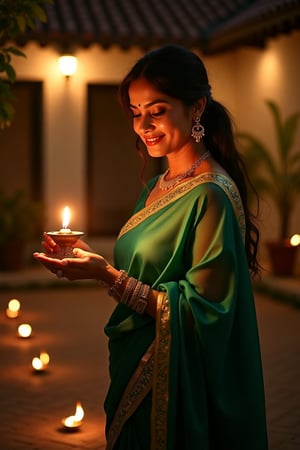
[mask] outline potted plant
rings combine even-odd
[[[22,268],[24,264],[26,247],[27,243],[31,241],[40,230],[42,221],[41,206],[38,202],[29,199],[25,191],[20,189],[10,195],[5,195],[0,191],[0,270],[18,270]]]
[[[274,274],[279,275],[290,275],[293,273],[297,247],[290,244],[289,231],[291,216],[294,210],[296,201],[300,192],[300,149],[295,149],[294,147],[298,123],[300,116],[300,111],[293,113],[283,120],[279,107],[274,101],[266,100],[266,105],[272,115],[277,144],[276,154],[261,140],[250,133],[246,132],[238,133],[238,137],[245,146],[245,155],[246,161],[250,169],[250,176],[255,187],[259,195],[266,194],[273,202],[278,214],[279,224],[279,233],[276,242],[267,242],[271,261],[271,266]]]

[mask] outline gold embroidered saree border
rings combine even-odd
[[[170,317],[170,310],[168,297],[165,292],[158,293],[157,305],[156,328],[156,338],[155,349],[153,382],[152,401],[151,432],[151,450],[166,450],[167,446],[167,428],[168,412],[169,390],[169,365],[171,338],[170,325],[169,319]]]
[[[199,175],[192,179],[180,184],[173,190],[157,200],[142,209],[133,215],[121,229],[118,238],[138,225],[150,216],[184,195],[196,186],[203,183],[209,182],[213,182],[223,189],[227,196],[230,200],[236,215],[244,240],[245,238],[245,228],[246,230],[244,211],[240,196],[237,188],[232,179],[220,173],[208,172]]]
[[[138,366],[130,380],[124,392],[115,414],[114,418],[108,432],[106,450],[112,450],[118,438],[125,423],[128,419],[137,409],[152,388],[154,356],[154,347],[155,341],[153,341],[142,358]]]

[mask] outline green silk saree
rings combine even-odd
[[[159,291],[156,320],[147,315],[139,315],[121,303],[117,305],[105,328],[109,341],[109,365],[111,384],[104,404],[107,417],[107,450],[267,450],[267,444],[263,382],[257,325],[252,289],[243,242],[245,227],[243,210],[238,192],[231,179],[221,174],[205,173],[184,182],[158,200],[145,207],[148,191],[143,189],[133,215],[121,230],[115,248],[115,266]],[[157,179],[149,181],[150,190]]]

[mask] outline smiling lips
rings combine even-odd
[[[147,146],[151,146],[155,145],[163,139],[163,136],[158,136],[156,137],[149,138],[144,138],[144,141]]]

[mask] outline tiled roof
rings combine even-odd
[[[256,0],[242,11],[218,27],[215,31],[209,43],[209,52],[220,51],[240,45],[248,45],[252,46],[263,47],[268,39],[280,34],[287,34],[300,29],[300,0]]]
[[[46,6],[48,20],[46,24],[40,24],[36,30],[25,35],[18,42],[23,45],[30,40],[34,40],[43,45],[58,45],[62,48],[71,45],[88,46],[95,43],[106,49],[113,45],[117,45],[125,49],[135,46],[147,48],[172,42],[191,47],[192,46],[200,48],[207,53],[218,52],[234,48],[239,45],[262,45],[268,37],[300,28],[300,0],[115,0],[54,0],[54,4]]]

